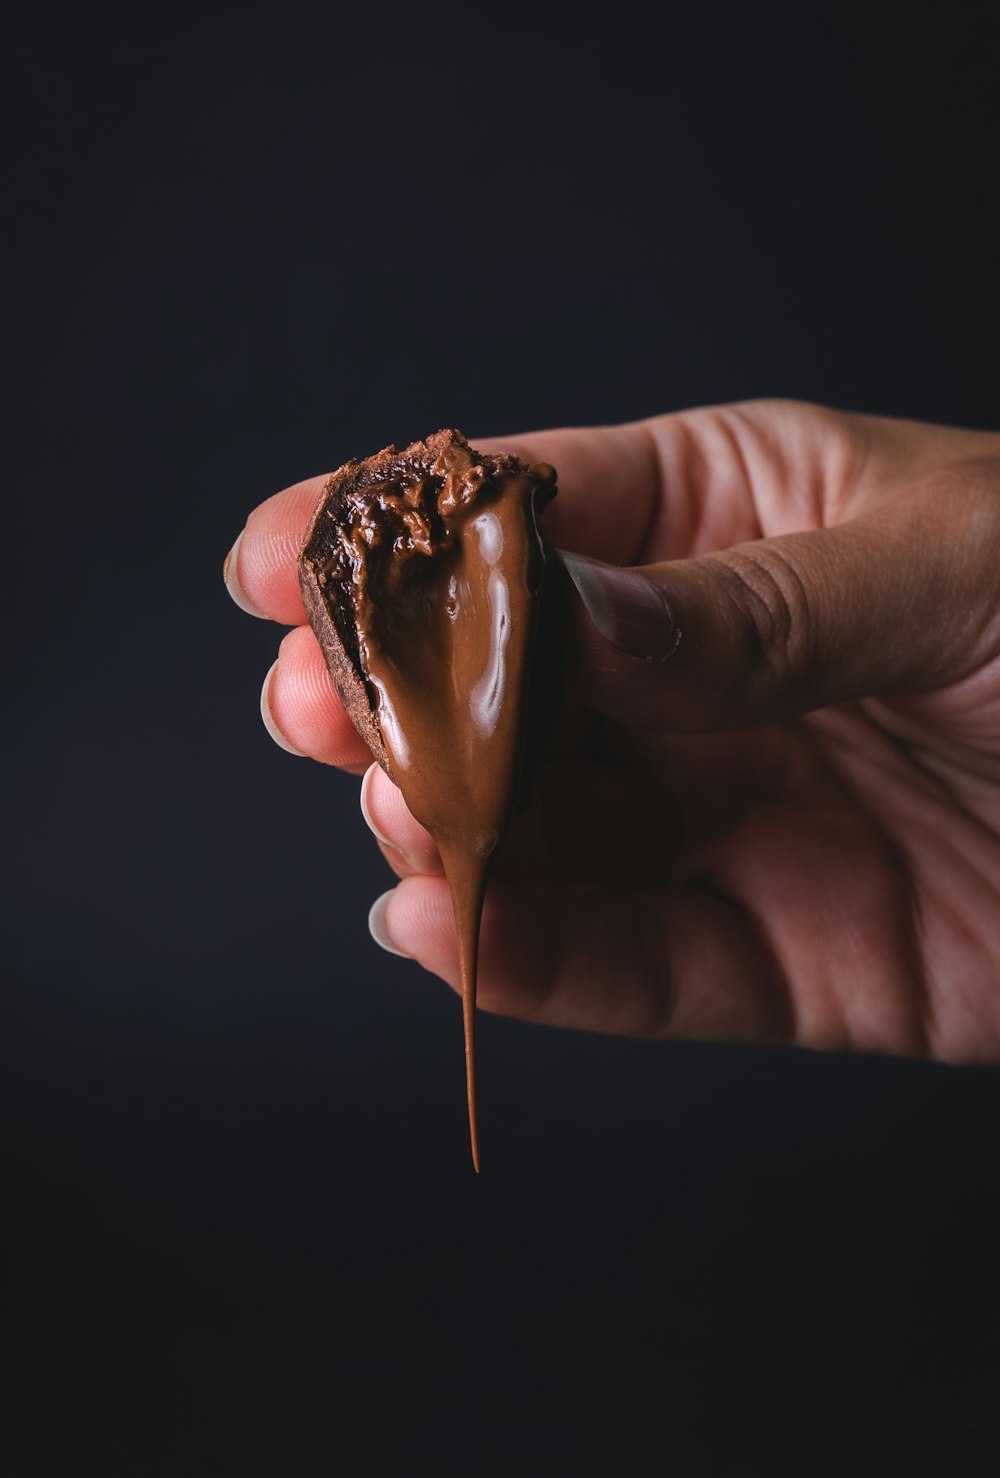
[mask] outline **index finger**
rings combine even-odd
[[[528,462],[549,461],[559,473],[559,495],[543,516],[553,544],[616,564],[633,562],[659,495],[659,469],[650,435],[643,422],[618,426],[533,432],[511,437],[472,440],[475,448],[489,452],[511,452]],[[309,478],[272,496],[253,511],[228,560],[226,577],[231,593],[239,592],[253,612],[282,624],[299,625],[306,621],[297,575],[297,559],[306,529],[328,476]]]
[[[307,619],[298,582],[297,560],[307,526],[329,476],[325,474],[298,483],[272,496],[252,511],[243,530],[233,545],[224,567],[224,577],[227,587],[239,605],[253,613],[286,625],[303,625]]]

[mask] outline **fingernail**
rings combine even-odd
[[[650,661],[664,660],[675,652],[680,638],[680,633],[666,596],[659,586],[640,572],[609,565],[575,554],[559,551],[560,556],[592,623],[602,636],[626,654]]]
[[[246,530],[242,530],[237,538],[225,560],[223,570],[224,583],[232,599],[244,612],[260,619],[269,619],[265,614],[255,607],[245,594],[239,580],[238,569],[238,552]]]
[[[363,817],[369,829],[379,842],[396,850],[400,850],[377,826],[372,817],[368,802],[368,791],[375,774],[379,768],[378,763],[373,763],[363,776],[360,793],[360,806]]]
[[[387,928],[386,915],[389,902],[396,889],[391,889],[378,897],[370,908],[368,919],[369,930],[374,941],[385,951],[404,958],[411,958],[405,952],[396,947],[392,941]]]
[[[279,664],[280,659],[276,659],[268,671],[262,686],[260,702],[261,715],[265,728],[274,742],[288,753],[300,757],[305,757],[303,752],[294,747],[284,736],[278,726],[271,711],[269,694],[273,675]]]

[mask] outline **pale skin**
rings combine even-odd
[[[555,1025],[630,1036],[774,1042],[982,1063],[1000,1061],[1000,435],[843,414],[791,402],[754,402],[665,416],[625,426],[535,433],[473,444],[555,464],[561,492],[544,517],[556,547],[643,574],[577,570],[585,587],[611,593],[604,614],[570,596],[568,711],[535,780],[535,806],[516,819],[497,862],[486,905],[480,951],[479,1002],[482,1009]],[[267,689],[271,718],[287,744],[319,761],[365,775],[363,809],[399,882],[379,915],[391,944],[457,989],[459,964],[449,896],[434,846],[358,738],[336,698],[299,597],[295,559],[323,477],[283,490],[253,511],[231,565],[245,599],[261,615],[289,627]]]

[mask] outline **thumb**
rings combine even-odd
[[[601,712],[681,733],[742,728],[865,696],[929,689],[967,674],[982,658],[976,638],[984,635],[996,590],[997,526],[983,539],[983,530],[959,525],[954,506],[935,509],[921,499],[916,506],[885,505],[868,515],[834,528],[759,540],[696,558],[634,568],[618,568],[572,554],[561,555],[581,602],[576,614],[577,655],[584,698]]]

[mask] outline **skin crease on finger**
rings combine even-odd
[[[566,795],[556,804],[551,778],[533,817],[519,818],[500,859],[484,922],[481,1000],[486,1009],[595,1030],[772,1040],[983,1061],[1000,1058],[1000,836],[1000,681],[1000,635],[994,570],[1000,562],[1000,436],[858,417],[782,401],[694,412],[625,427],[543,433],[492,444],[559,467],[561,491],[550,520],[558,544],[614,564],[692,559],[746,540],[826,527],[891,502],[899,511],[912,489],[927,486],[947,515],[932,542],[904,519],[884,537],[884,565],[903,577],[905,614],[892,601],[881,618],[874,653],[927,652],[925,689],[866,701],[732,732],[689,736],[596,719],[561,761]],[[401,883],[382,911],[393,941],[450,982],[456,977],[454,938],[443,880],[422,874],[427,862],[386,776],[369,780],[369,807]],[[269,692],[275,722],[294,747],[361,774],[371,761],[335,701],[311,633],[304,626],[286,636]],[[238,554],[242,590],[273,619],[302,623],[294,556],[322,478],[273,497],[250,517]],[[658,826],[671,878],[618,893],[606,878],[606,857],[635,851],[632,819]],[[573,610],[587,663],[621,678],[622,658]],[[940,549],[954,550],[962,578],[945,578],[927,621],[925,561]],[[834,617],[853,599],[849,564],[832,588]],[[957,680],[941,683],[951,652],[971,663]],[[867,640],[864,597],[848,621]],[[594,839],[581,838],[575,816],[588,812]],[[628,960],[613,947],[628,927]],[[573,776],[574,754],[594,768]],[[549,883],[538,857],[553,864]]]

